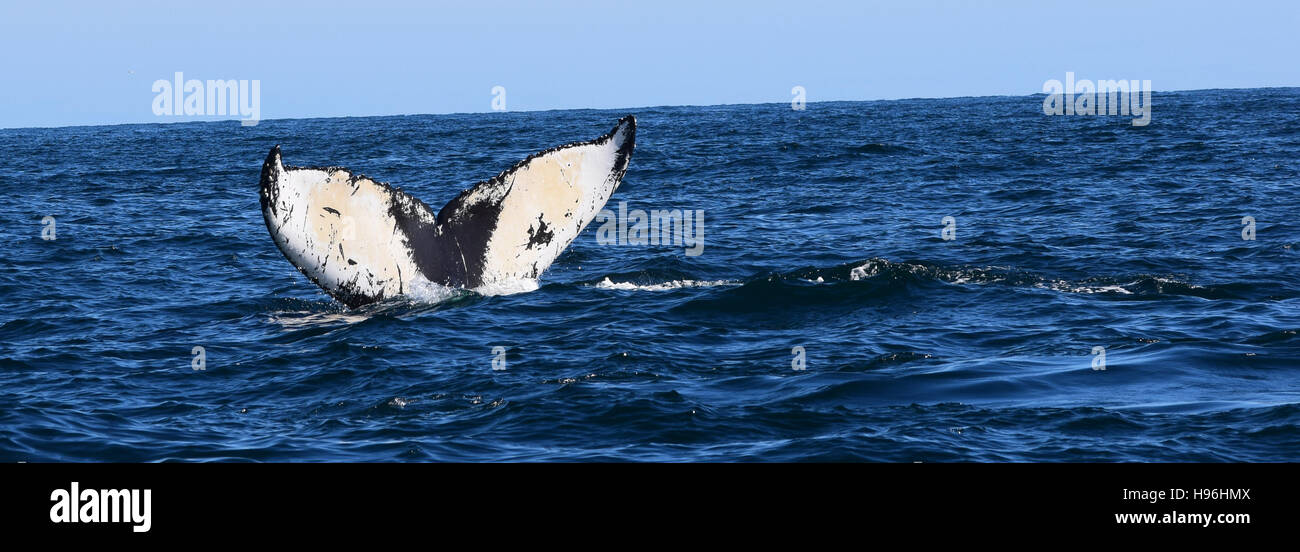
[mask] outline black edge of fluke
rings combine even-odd
[[[275,168],[281,156],[281,152],[280,145],[276,144],[270,151],[263,165],[260,177],[260,200],[264,213],[269,207],[272,212],[275,212],[275,198],[269,196],[278,193],[278,188],[272,185],[273,181]],[[270,229],[269,222],[268,229]]]
[[[617,151],[618,157],[615,164],[616,178],[621,182],[630,161],[630,158],[635,146],[635,142],[637,126],[636,117],[633,115],[626,115],[618,121],[613,130],[608,134],[606,139],[613,139],[621,127],[625,124],[630,125],[627,131],[626,140],[619,147]]]
[[[615,126],[608,135],[611,136],[624,124],[629,124],[631,133],[630,138],[634,138],[637,126],[636,116],[629,114],[619,119]]]

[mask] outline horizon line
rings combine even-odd
[[[784,101],[775,102],[688,104],[666,104],[630,107],[562,107],[526,110],[429,112],[355,115],[337,115],[257,119],[259,123],[273,121],[289,121],[327,119],[430,116],[466,115],[500,113],[541,113],[557,111],[604,111],[650,109],[681,107],[753,106],[789,103]],[[111,127],[118,126],[241,122],[241,118],[215,119],[200,118],[188,120],[145,121],[96,124],[71,124],[65,125],[0,127],[0,131]],[[994,94],[951,96],[926,96],[868,99],[836,99],[809,101],[805,104],[840,103],[871,103],[922,100],[936,100],[978,98],[1013,98],[1048,95],[1044,92],[1027,94]],[[1227,90],[1300,89],[1300,85],[1279,85],[1274,86],[1197,88],[1193,89],[1174,89],[1152,90],[1152,94],[1174,92],[1193,92]]]

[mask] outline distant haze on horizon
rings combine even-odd
[[[0,46],[8,53],[0,62],[7,86],[0,87],[0,128],[194,121],[214,118],[155,116],[153,83],[183,71],[185,79],[259,80],[261,119],[490,112],[496,86],[503,86],[508,111],[790,102],[792,87],[803,86],[809,103],[821,101],[1036,94],[1046,81],[1073,72],[1081,79],[1149,79],[1156,90],[1300,86],[1295,54],[1300,51],[1300,4],[1277,1],[1245,2],[1227,6],[1201,2],[1026,2],[768,2],[722,6],[690,1],[618,6],[595,2],[560,2],[551,7],[512,1],[486,2],[465,6],[374,1],[363,3],[320,2],[270,6],[243,1],[196,6],[173,2],[137,2],[128,7],[72,2],[0,6]]]

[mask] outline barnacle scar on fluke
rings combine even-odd
[[[621,183],[634,147],[636,120],[631,115],[622,118],[609,133],[590,141],[567,144],[534,154],[494,177],[465,190],[436,213],[423,202],[401,190],[340,167],[296,167],[283,165],[279,145],[271,149],[261,171],[260,200],[266,226],[274,242],[293,265],[338,301],[356,307],[411,292],[414,287],[431,284],[466,288],[515,287],[520,282],[535,281],[595,217]]]

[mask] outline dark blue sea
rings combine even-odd
[[[0,244],[0,461],[1104,461],[1297,461],[1300,450],[1300,88],[1155,93],[1150,125],[1132,126],[1130,117],[1044,116],[1041,96],[811,103],[801,112],[780,104],[262,121],[253,127],[217,122],[0,130]],[[404,189],[437,209],[461,190],[544,148],[603,135],[626,113],[639,118],[636,152],[610,207],[704,210],[706,248],[696,257],[680,246],[600,245],[594,223],[560,256],[533,292],[488,296],[467,292],[436,302],[398,298],[352,311],[329,298],[285,260],[267,233],[258,204],[261,161],[276,143],[290,165],[341,165]],[[494,370],[493,347],[506,348],[504,370]],[[1254,219],[1254,240],[1243,239],[1243,217]],[[195,347],[203,347],[204,370],[194,370]]]

